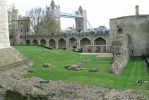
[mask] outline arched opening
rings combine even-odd
[[[58,40],[58,48],[61,49],[66,49],[66,41],[62,38]]]
[[[77,47],[77,39],[73,37],[69,39],[69,48],[72,49],[76,49]]]
[[[123,29],[122,28],[118,28],[118,33],[121,34],[123,33]]]
[[[100,37],[96,38],[94,41],[94,45],[106,45],[106,40],[104,38]]]
[[[98,45],[100,46],[96,46],[96,53],[101,53],[106,52],[106,40],[104,38],[100,37],[96,38],[94,41],[94,45]],[[108,48],[107,47],[107,49],[108,49]]]
[[[34,44],[32,45],[38,45],[38,42],[35,38],[32,43]]]
[[[26,41],[26,45],[30,45],[30,40],[27,39]]]
[[[41,45],[46,45],[46,40],[44,39],[43,38],[40,42]]]
[[[80,40],[80,45],[82,49],[85,45],[91,45],[91,41],[87,38],[84,38]]]
[[[50,39],[49,42],[49,47],[56,48],[56,43],[54,39]]]

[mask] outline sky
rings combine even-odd
[[[103,25],[109,28],[109,19],[123,16],[134,15],[135,13],[135,5],[139,5],[140,13],[141,14],[149,14],[149,0],[54,0],[56,5],[60,5],[61,11],[61,12],[72,13],[73,13],[78,10],[79,6],[80,6],[87,11],[87,18],[89,22],[93,28],[96,28]],[[40,7],[45,8],[47,4],[47,6],[49,6],[51,2],[51,0],[6,0],[8,1],[8,5],[10,5],[14,4],[17,10],[18,9],[19,9],[19,13],[23,15],[25,15],[25,12],[30,10],[33,8]],[[74,24],[75,26],[74,19],[70,18],[61,18],[61,28],[64,29],[68,27],[72,27]],[[90,28],[89,26],[88,28]]]

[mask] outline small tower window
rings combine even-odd
[[[21,32],[23,32],[23,29],[21,27]]]
[[[29,30],[27,26],[26,32],[29,32]]]
[[[121,34],[123,33],[123,29],[122,28],[118,28],[118,33]]]

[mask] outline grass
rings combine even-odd
[[[33,60],[33,67],[36,71],[33,73],[29,73],[24,76],[27,77],[33,77],[35,76],[40,77],[44,79],[51,80],[63,80],[66,82],[75,82],[83,84],[90,84],[98,86],[106,87],[107,88],[126,89],[134,89],[143,90],[148,88],[144,86],[137,86],[136,83],[137,80],[149,81],[149,76],[146,69],[144,62],[145,61],[139,60],[130,60],[126,67],[121,75],[116,75],[110,74],[106,71],[111,67],[110,61],[111,63],[111,58],[99,57],[101,58],[91,55],[80,55],[79,53],[75,53],[70,51],[60,50],[50,50],[42,47],[36,46],[16,46],[14,47],[31,59]],[[79,64],[82,60],[87,60],[88,62],[89,63],[85,64],[81,66],[87,69],[84,70],[78,71],[72,71],[64,69],[64,66],[68,64]],[[99,72],[96,73],[87,71],[91,68],[98,68]],[[46,63],[49,63],[53,66],[49,68],[43,68],[42,65]]]

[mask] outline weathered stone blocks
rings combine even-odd
[[[129,59],[129,44],[128,46],[129,42],[128,44],[129,39],[127,35],[123,34],[120,34],[114,37],[112,42],[113,56],[113,62],[112,66],[110,70],[110,72],[116,74],[120,74],[126,65]]]

